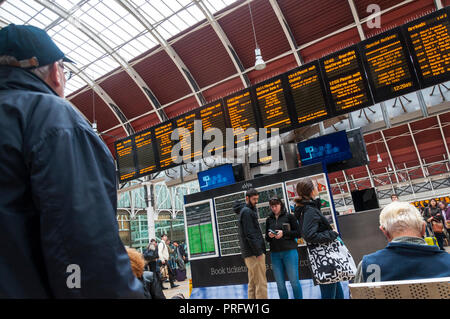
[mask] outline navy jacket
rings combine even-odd
[[[380,272],[380,281],[412,280],[417,279],[427,279],[445,277],[450,277],[450,254],[440,250],[437,246],[432,246],[398,242],[390,242],[387,247],[372,254],[364,256],[362,262],[363,282],[367,282],[367,278],[374,272],[373,266],[368,270],[369,265],[378,265]]]
[[[236,201],[233,206],[233,209],[236,214],[239,214],[238,219],[238,231],[240,243],[241,253],[243,258],[255,256],[259,256],[266,253],[266,248],[260,225],[259,225],[257,213],[254,208],[247,204],[243,203],[239,201]]]
[[[35,75],[19,68],[0,66],[0,73],[0,291],[0,298],[144,298],[143,285],[133,276],[128,256],[119,237],[116,216],[116,182],[114,161],[109,151],[82,116],[65,100],[57,96],[55,92]],[[79,266],[80,288],[72,288],[77,270]]]

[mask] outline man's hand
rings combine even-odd
[[[279,239],[283,237],[283,231],[282,230],[278,230],[277,233],[278,234],[274,237],[277,239]]]
[[[161,262],[164,266],[165,262],[163,259]]]
[[[275,236],[273,233],[269,232],[268,234],[269,238],[274,238]]]
[[[257,256],[257,259],[262,259],[264,255],[264,253],[260,254],[262,255]]]

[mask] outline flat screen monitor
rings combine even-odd
[[[365,211],[379,208],[378,198],[376,193],[375,188],[368,188],[368,189],[353,191],[351,192],[354,208],[356,212]]]
[[[204,191],[233,184],[236,182],[234,177],[232,164],[226,164],[224,165],[218,166],[208,170],[197,173],[199,183],[200,187],[200,191]]]
[[[321,162],[327,164],[338,162],[352,158],[352,154],[350,148],[347,136],[346,131],[338,132],[322,136],[298,143],[298,148],[301,160],[303,166]]]

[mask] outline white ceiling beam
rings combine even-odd
[[[199,105],[200,106],[206,104],[206,100],[200,90],[199,86],[191,73],[181,58],[171,45],[164,39],[156,29],[140,11],[140,10],[133,5],[130,1],[126,0],[116,0],[117,3],[134,16],[134,17],[152,36],[156,40],[169,56],[176,66],[184,78],[191,90],[194,94]]]
[[[70,14],[57,4],[48,0],[34,0],[39,4],[55,13],[71,24],[86,35],[100,47],[117,62],[132,79],[143,93],[147,100],[154,109],[158,117],[161,122],[167,120],[167,116],[165,115],[164,111],[160,109],[161,105],[156,97],[145,82],[135,70],[129,65],[127,61],[111,48],[100,36],[96,34],[96,31],[92,29],[79,19]]]
[[[360,38],[362,41],[366,39],[357,11],[354,1],[355,0],[348,0],[349,5],[355,22]]]
[[[270,5],[271,3],[272,8],[275,13],[282,28],[286,38],[290,46],[296,60],[298,66],[301,66],[303,63],[299,50],[297,52],[298,46],[290,28],[281,10],[277,1],[278,0],[270,0]]]
[[[198,0],[194,0],[195,3],[205,16],[219,38],[231,59],[240,77],[243,84],[246,88],[252,85],[250,81],[245,73],[245,69],[237,54],[228,38],[220,25],[214,16],[204,4],[203,2]]]

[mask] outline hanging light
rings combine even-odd
[[[266,63],[264,61],[262,57],[261,51],[257,43],[256,34],[252,14],[250,2],[248,4],[251,20],[254,37],[255,43],[255,59],[256,57],[255,64],[255,70],[261,70],[265,68],[266,67]]]
[[[381,158],[380,154],[377,154],[377,162],[380,163],[382,162],[382,158]]]

